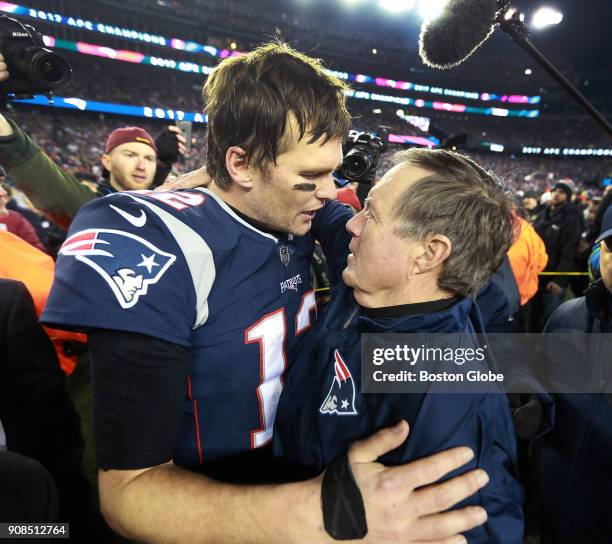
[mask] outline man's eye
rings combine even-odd
[[[314,180],[320,177],[320,175],[318,174],[303,174],[302,177],[306,179],[313,180]]]

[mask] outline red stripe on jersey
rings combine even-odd
[[[193,399],[194,409],[194,415],[196,431],[196,435],[198,454],[199,463],[202,464],[203,462],[203,455],[202,450],[200,433],[199,424],[198,411],[197,400]],[[192,387],[191,376],[188,376],[188,398],[192,400]]]
[[[86,240],[92,241],[91,240],[95,239],[97,232],[95,231],[91,231],[89,232],[85,232],[77,233],[65,240],[63,245],[70,244],[81,241]]]
[[[336,368],[340,370],[340,374],[339,378],[343,381],[345,381],[351,377],[350,371],[349,371],[341,357],[338,350],[336,348],[334,355],[337,367]]]

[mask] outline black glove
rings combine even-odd
[[[540,399],[536,393],[508,393],[508,397],[516,433],[521,439],[530,440],[539,434],[543,429],[546,423],[545,419],[544,408]]]
[[[179,143],[177,139],[177,133],[172,132],[167,127],[155,138],[155,143],[157,150],[157,156],[158,160],[168,165],[171,165],[179,160]]]

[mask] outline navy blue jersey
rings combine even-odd
[[[56,277],[42,320],[64,327],[111,329],[145,334],[191,348],[182,427],[175,451],[175,463],[190,466],[256,448],[270,442],[284,372],[298,351],[306,332],[315,318],[315,298],[311,286],[310,261],[313,245],[312,236],[277,236],[255,229],[209,190],[194,190],[170,193],[154,192],[118,193],[88,203],[73,222],[57,262]]]

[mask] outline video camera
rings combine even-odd
[[[343,144],[343,154],[344,156],[341,168],[338,171],[339,176],[350,181],[371,185],[374,179],[378,163],[381,153],[387,149],[387,142],[380,138],[369,133],[351,130],[346,141]]]
[[[33,27],[5,15],[0,15],[0,51],[3,55],[10,74],[10,79],[0,83],[0,99],[13,94],[18,98],[27,98],[40,93],[49,95],[54,91],[66,86],[70,82],[72,75],[72,69],[68,62],[61,56],[45,47],[42,34]]]

